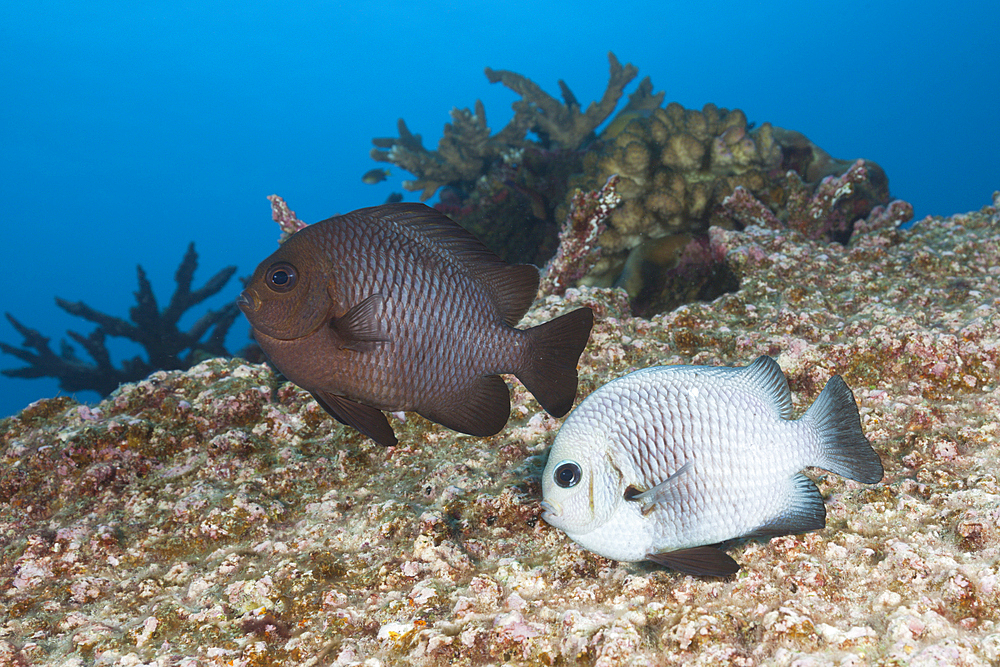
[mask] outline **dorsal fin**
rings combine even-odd
[[[768,356],[762,355],[749,365],[739,371],[742,378],[758,389],[760,393],[769,398],[775,409],[777,415],[783,419],[791,419],[792,413],[792,397],[786,377],[775,360]]]
[[[458,263],[467,274],[477,280],[492,299],[502,319],[510,326],[515,325],[530,307],[537,292],[539,280],[538,268],[528,264],[510,265],[502,260],[471,233],[436,209],[417,203],[395,203],[359,209],[345,215],[370,220],[379,220],[394,226],[412,240],[428,250]]]

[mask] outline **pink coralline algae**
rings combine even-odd
[[[539,293],[562,295],[568,287],[587,274],[600,257],[600,248],[596,245],[600,235],[606,228],[606,222],[611,210],[622,201],[616,189],[619,180],[619,176],[611,176],[599,190],[588,192],[577,191],[571,198],[570,210],[559,232],[559,244],[556,254],[546,267],[540,282]]]
[[[271,202],[272,215],[273,220],[278,223],[282,233],[279,239],[279,243],[283,243],[287,238],[309,224],[298,219],[294,211],[290,209],[282,197],[275,195],[271,195],[266,198]]]
[[[707,251],[739,280],[738,290],[646,319],[632,316],[623,290],[576,288],[540,299],[524,319],[531,325],[585,304],[595,310],[594,334],[580,364],[580,397],[633,369],[659,364],[743,365],[761,353],[775,357],[790,380],[797,415],[813,402],[830,375],[841,374],[855,392],[863,427],[885,465],[885,481],[871,488],[811,469],[826,502],[828,526],[822,531],[727,546],[744,567],[733,579],[697,578],[646,565],[614,562],[584,551],[540,518],[540,473],[559,422],[543,412],[521,385],[513,386],[509,427],[490,439],[462,436],[413,415],[396,427],[400,446],[384,449],[330,419],[306,392],[279,380],[266,366],[219,358],[122,386],[98,405],[85,408],[66,397],[43,400],[0,422],[0,664],[84,666],[445,665],[987,665],[1000,663],[1000,315],[1000,193],[982,211],[897,228],[889,210],[844,245],[810,239],[794,229],[749,224],[741,231],[711,228]]]
[[[807,187],[793,170],[786,173],[787,195],[781,218],[741,185],[721,202],[722,213],[741,226],[758,225],[774,229],[789,227],[812,239],[828,238],[842,240],[849,238],[855,225],[867,222],[865,229],[891,224],[898,225],[908,221],[913,217],[912,205],[897,199],[884,206],[874,204],[863,196],[858,197],[859,192],[870,188],[869,173],[864,160],[858,160],[839,177],[826,176],[814,190]],[[855,195],[853,206],[837,206],[850,195]]]

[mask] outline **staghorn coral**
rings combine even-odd
[[[923,221],[909,232],[875,216],[845,246],[812,240],[786,228],[709,229],[710,248],[741,281],[738,291],[647,319],[631,316],[622,290],[582,288],[547,297],[527,314],[538,323],[581,304],[596,308],[594,335],[580,367],[581,395],[634,368],[660,363],[741,364],[764,352],[775,356],[788,375],[799,415],[833,373],[843,373],[858,399],[863,426],[886,465],[885,482],[871,489],[813,470],[829,509],[826,530],[732,546],[745,569],[731,580],[694,578],[643,564],[614,563],[582,550],[540,518],[539,474],[559,422],[542,413],[523,387],[513,387],[510,428],[489,439],[464,437],[415,417],[399,426],[401,446],[383,449],[332,421],[302,389],[276,384],[267,367],[217,359],[124,385],[98,406],[82,406],[65,397],[42,401],[0,423],[0,587],[0,657],[15,665],[450,665],[521,664],[678,665],[988,665],[1000,661],[1000,539],[998,507],[1000,316],[1000,197],[991,206],[978,213]]]
[[[161,311],[142,267],[137,265],[139,289],[135,292],[136,304],[129,312],[131,322],[97,311],[81,301],[75,303],[56,297],[56,304],[64,310],[98,325],[88,336],[69,330],[68,336],[85,350],[95,363],[82,361],[68,342],[62,340],[58,356],[50,347],[48,338],[24,325],[7,312],[6,317],[25,339],[20,348],[0,342],[0,350],[26,362],[29,366],[0,371],[8,377],[26,378],[55,377],[64,391],[94,390],[105,397],[122,383],[140,380],[155,370],[185,369],[209,356],[229,356],[224,346],[226,334],[240,312],[234,303],[206,312],[186,332],[178,329],[178,322],[187,311],[220,291],[236,270],[235,266],[224,268],[193,292],[191,288],[198,257],[192,242],[175,274],[177,287],[166,308]],[[105,344],[107,336],[122,337],[136,342],[145,349],[148,358],[136,357],[123,361],[120,368],[115,368]]]
[[[534,131],[541,139],[537,147],[554,151],[575,151],[614,110],[626,86],[635,76],[638,70],[631,64],[622,67],[614,55],[609,52],[610,80],[601,101],[592,104],[581,114],[579,103],[563,80],[558,81],[565,102],[560,103],[527,78],[509,71],[486,68],[485,73],[491,83],[501,82],[522,96],[514,105],[515,115],[503,130],[493,135],[487,124],[485,108],[480,100],[475,101],[475,110],[453,108],[450,114],[453,121],[445,125],[443,136],[436,151],[429,151],[423,146],[421,136],[410,132],[403,119],[398,120],[399,138],[374,138],[370,156],[376,161],[393,163],[416,175],[416,180],[404,181],[403,186],[408,190],[421,192],[420,200],[425,201],[446,185],[466,191],[474,189],[476,181],[497,162],[530,144],[525,138],[527,131]],[[630,100],[629,109],[639,109],[652,103],[658,105],[661,99],[651,96],[651,86],[647,78]]]
[[[540,144],[546,148],[574,150],[593,137],[594,130],[606,120],[614,111],[625,88],[638,73],[638,69],[630,63],[622,67],[614,54],[609,52],[610,73],[608,85],[600,101],[591,103],[585,112],[580,112],[580,104],[564,81],[558,81],[563,101],[562,103],[548,94],[528,78],[513,72],[486,68],[485,73],[490,83],[501,83],[522,97],[514,103],[515,117],[523,118],[529,129],[538,135]],[[639,91],[646,95],[650,95],[651,87],[647,77]],[[637,95],[628,110],[636,110],[643,95]],[[661,94],[654,104],[658,105],[662,99]]]

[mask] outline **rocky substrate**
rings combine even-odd
[[[739,290],[648,319],[633,318],[621,291],[580,288],[538,302],[522,327],[585,304],[594,307],[598,323],[581,363],[580,396],[635,368],[671,363],[744,365],[761,353],[774,356],[789,377],[798,415],[814,400],[831,374],[842,374],[858,398],[863,424],[887,471],[883,483],[869,487],[812,469],[828,506],[827,529],[810,534],[732,544],[728,551],[743,567],[732,579],[694,578],[648,564],[617,563],[586,552],[540,518],[540,473],[558,424],[512,379],[512,419],[502,433],[486,440],[456,434],[412,414],[394,424],[401,445],[386,450],[330,419],[303,390],[278,382],[268,367],[218,359],[123,386],[97,407],[54,397],[0,422],[0,665],[453,665],[518,664],[663,665],[988,665],[1000,662],[1000,485],[1000,383],[1000,220],[1000,196],[981,212],[921,221],[910,231],[859,226],[849,246],[809,240],[792,231],[751,227],[742,232],[711,229],[711,248],[739,279]]]

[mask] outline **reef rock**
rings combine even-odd
[[[841,373],[856,393],[865,430],[886,466],[885,482],[871,488],[812,470],[827,503],[829,525],[822,531],[730,546],[743,569],[734,579],[694,578],[646,564],[616,563],[586,552],[540,519],[540,474],[559,421],[547,416],[520,385],[514,387],[512,421],[499,435],[484,439],[460,435],[410,414],[396,428],[401,445],[386,450],[332,421],[305,392],[277,379],[267,366],[217,359],[122,386],[98,406],[80,405],[65,397],[41,401],[0,422],[0,663],[18,665],[462,665],[503,664],[689,665],[996,664],[1000,659],[1000,482],[1000,382],[1000,218],[995,204],[976,213],[920,222],[911,232],[882,220],[860,225],[846,247],[784,228],[709,229],[706,250],[720,260],[738,283],[736,291],[647,319],[632,317],[622,290],[585,288],[543,298],[528,315],[527,325],[588,304],[597,316],[591,343],[580,364],[580,396],[635,368],[658,364],[743,364],[760,354],[774,355],[790,379],[797,414],[813,401],[830,375]]]

